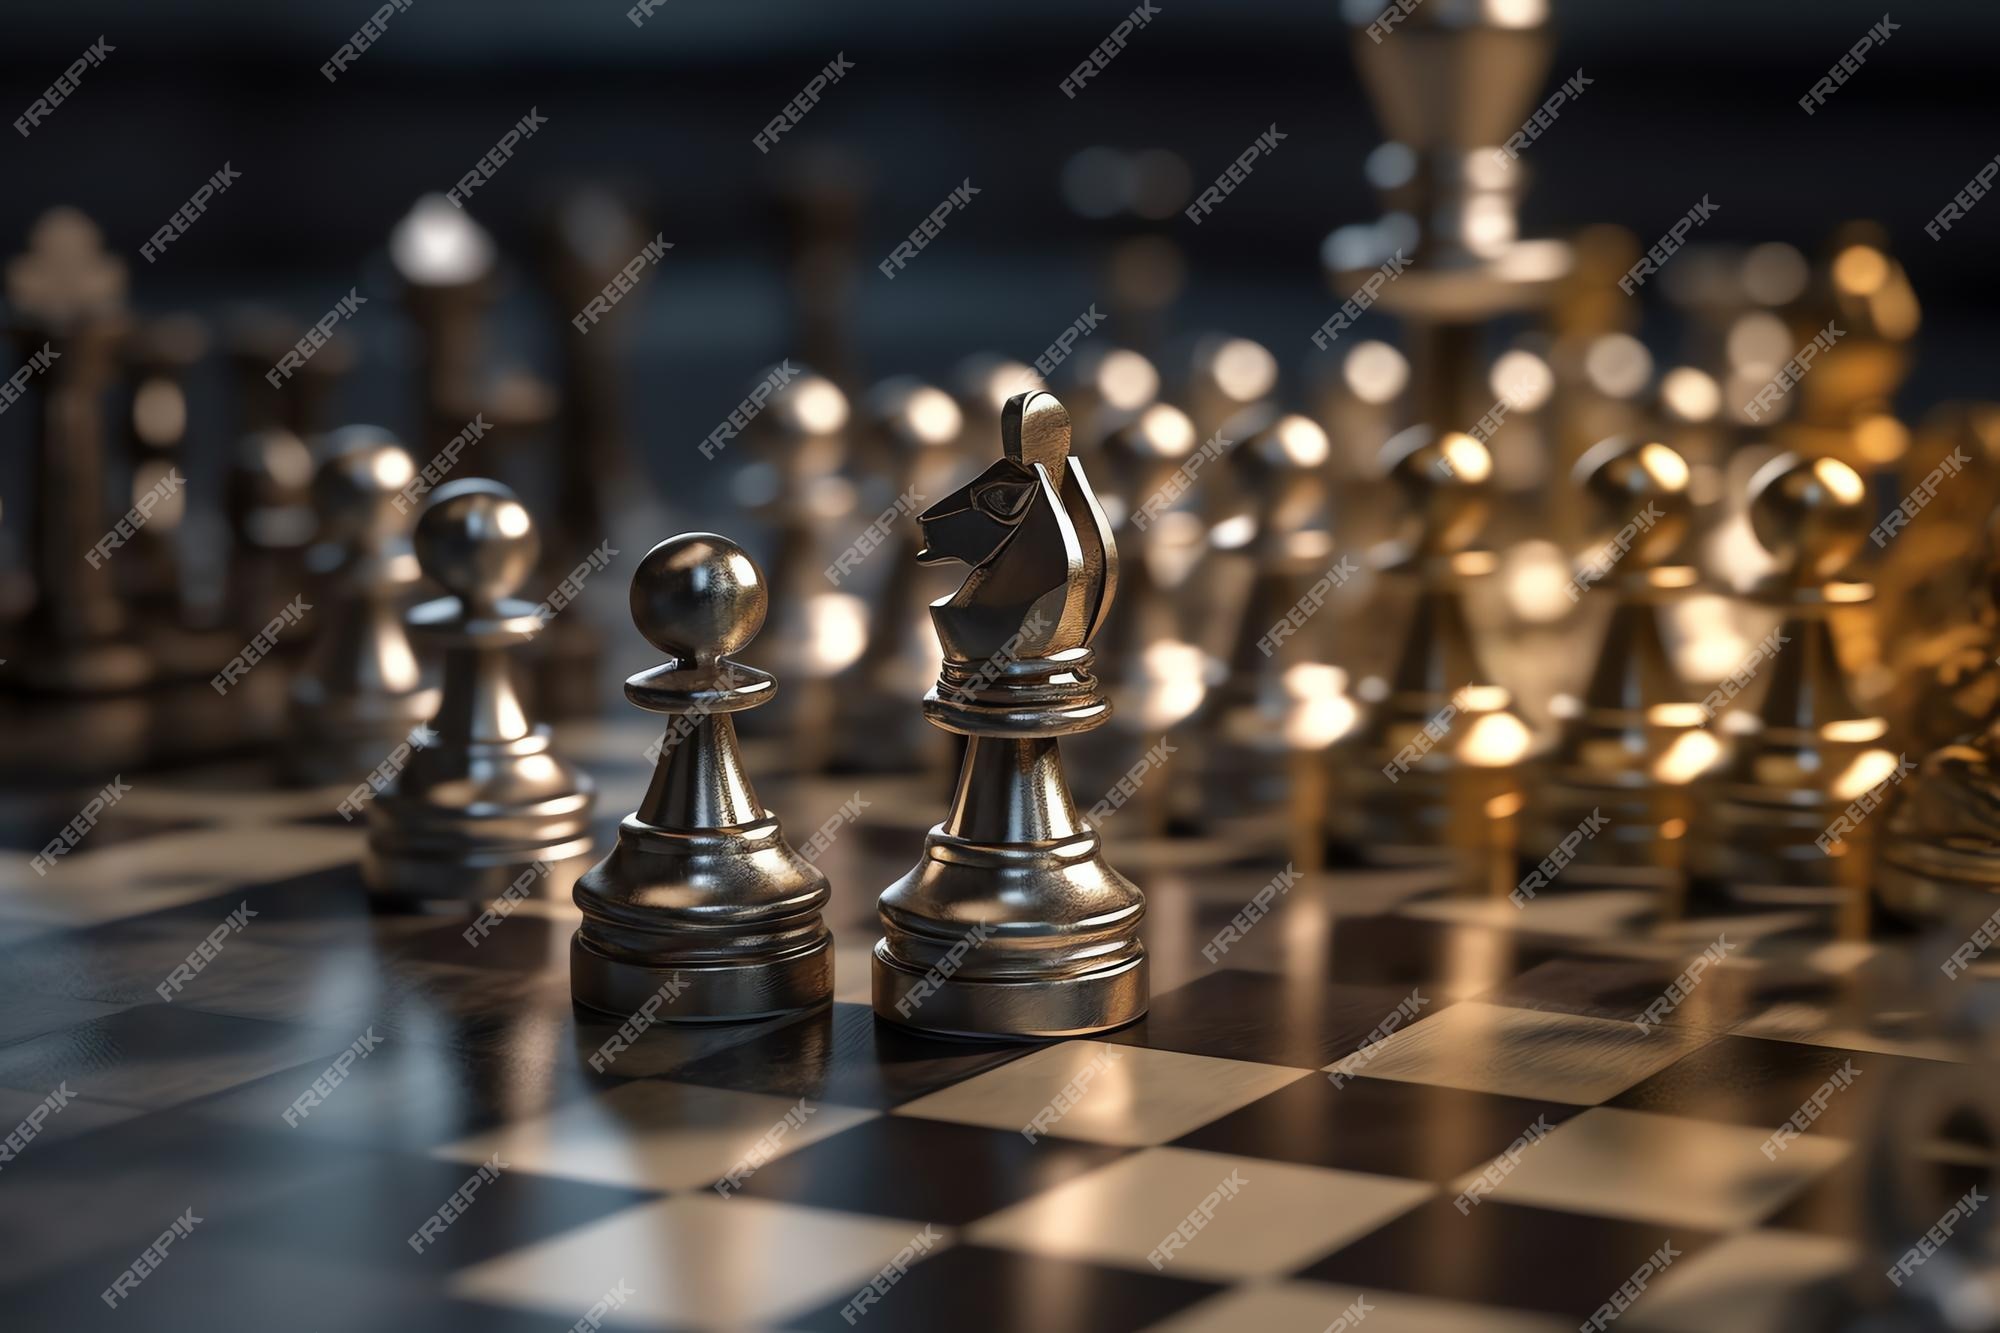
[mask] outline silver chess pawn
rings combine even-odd
[[[873,952],[873,1001],[878,1018],[926,1030],[965,1036],[1052,1038],[1115,1028],[1141,1017],[1147,1008],[1147,961],[1138,932],[1145,904],[1139,889],[1105,862],[1097,832],[1078,815],[1063,769],[1057,739],[1101,725],[1111,710],[1088,647],[1103,623],[1117,583],[1117,556],[1109,527],[1071,450],[1071,418],[1055,396],[1036,390],[1011,399],[1002,416],[1003,459],[921,515],[925,563],[956,559],[972,567],[959,590],[931,607],[945,661],[923,709],[932,724],[968,739],[951,809],[927,837],[920,863],[881,895],[878,906],[884,934]]]
[[[424,684],[420,665],[402,622],[403,608],[420,575],[410,544],[408,510],[396,503],[417,474],[410,453],[380,428],[354,425],[332,433],[312,484],[313,505],[319,519],[318,540],[308,553],[313,636],[310,653],[291,686],[287,774],[295,783],[316,784],[351,780],[376,767],[437,709],[438,691]]]
[[[830,891],[825,876],[788,844],[777,817],[761,804],[743,767],[731,714],[766,703],[776,690],[773,676],[731,660],[765,623],[770,596],[762,571],[737,544],[714,534],[692,533],[662,541],[642,560],[631,582],[632,619],[644,637],[671,660],[627,679],[626,695],[636,706],[670,716],[654,778],[637,811],[623,819],[614,850],[580,879],[573,896],[584,917],[571,948],[572,996],[580,1006],[623,1016],[666,988],[673,1001],[665,1016],[680,1021],[742,1020],[813,1008],[831,1001],[833,971],[831,936],[821,916]]]
[[[417,636],[441,649],[443,688],[428,734],[369,808],[370,834],[363,876],[372,893],[393,898],[489,898],[518,884],[529,870],[558,892],[580,873],[589,850],[594,787],[589,778],[554,754],[549,728],[531,721],[517,686],[511,654],[534,639],[544,626],[542,609],[511,596],[533,569],[541,546],[527,510],[505,485],[473,477],[446,483],[433,492],[415,528],[415,555],[423,573],[449,595],[412,608],[406,620]]]

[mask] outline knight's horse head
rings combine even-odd
[[[1116,584],[1116,553],[1107,522],[1075,460],[1069,456],[1071,428],[1068,412],[1053,395],[1037,390],[1011,397],[1001,413],[1003,456],[966,486],[939,501],[918,517],[925,544],[917,557],[924,564],[955,560],[973,566],[959,590],[930,608],[942,647],[948,659],[974,665],[996,657],[1035,658],[1086,645],[1100,627]]]

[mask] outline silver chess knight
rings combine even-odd
[[[543,896],[565,890],[586,866],[595,789],[590,779],[554,753],[549,727],[535,723],[522,699],[511,659],[542,630],[547,612],[512,595],[534,568],[541,544],[527,510],[508,488],[493,480],[470,478],[445,483],[433,492],[415,527],[414,548],[420,570],[449,595],[413,607],[406,619],[414,635],[439,649],[443,664],[442,689],[423,744],[411,746],[406,762],[369,808],[370,834],[363,875],[372,894],[402,900],[487,898],[536,881]]]
[[[1034,390],[1009,399],[1000,420],[1004,456],[971,483],[921,514],[923,563],[957,560],[972,567],[957,592],[930,607],[944,663],[922,707],[931,724],[968,738],[951,809],[929,834],[919,864],[880,896],[883,933],[873,955],[873,1004],[879,1018],[925,1030],[964,1036],[1052,1038],[1119,1027],[1142,1016],[1147,1007],[1147,962],[1139,934],[1144,895],[1104,861],[1098,834],[1078,814],[1063,771],[1057,738],[1100,726],[1111,706],[1092,669],[1091,642],[1103,624],[1116,586],[1117,558],[1108,523],[1071,451],[1071,417],[1054,395]]]

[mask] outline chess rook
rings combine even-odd
[[[663,1016],[674,1021],[742,1020],[813,1008],[830,1002],[833,977],[832,938],[820,914],[830,894],[826,877],[786,842],[779,820],[761,804],[743,767],[732,714],[762,704],[775,693],[774,677],[732,659],[762,628],[770,600],[763,573],[738,545],[720,536],[694,532],[659,543],[640,563],[631,584],[632,619],[646,640],[671,660],[628,679],[625,694],[638,707],[670,717],[652,782],[637,811],[623,818],[614,850],[580,879],[573,896],[584,917],[571,948],[572,993],[578,1005],[623,1017],[670,985],[674,999]]]
[[[1055,396],[1035,390],[1010,399],[1002,415],[1003,458],[920,516],[926,563],[955,559],[972,567],[958,591],[931,606],[944,664],[922,707],[933,725],[969,738],[949,812],[926,838],[923,858],[878,900],[883,933],[873,955],[873,1000],[878,1018],[924,1030],[963,1036],[1051,1038],[1114,1028],[1139,1018],[1147,1007],[1147,962],[1139,931],[1145,898],[1105,861],[1097,832],[1079,816],[1063,770],[1057,738],[1102,725],[1111,706],[1092,668],[1091,642],[1102,625],[1117,583],[1117,558],[1109,527],[1071,450],[1071,419]]]
[[[449,482],[433,492],[416,525],[414,547],[422,572],[449,594],[411,609],[406,621],[417,638],[439,648],[443,664],[441,696],[427,736],[369,807],[370,837],[363,875],[372,893],[394,899],[485,898],[507,891],[530,869],[538,871],[543,894],[569,887],[590,849],[591,780],[553,753],[550,729],[531,720],[517,687],[513,657],[543,629],[541,608],[511,596],[534,567],[540,542],[526,510],[508,488],[487,479],[470,478]]]

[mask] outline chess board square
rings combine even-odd
[[[1572,1327],[1592,1312],[1668,1241],[1685,1254],[1699,1253],[1714,1237],[1696,1230],[1512,1205],[1490,1200],[1462,1214],[1449,1196],[1440,1196],[1295,1274],[1297,1278],[1370,1290],[1386,1289],[1475,1306],[1541,1312],[1566,1317]]]
[[[0,1048],[0,1085],[43,1095],[67,1080],[78,1093],[128,1105],[157,1108],[172,1106],[232,1087],[323,1054],[330,1058],[344,1044],[317,1031],[154,1003],[127,1008]]]
[[[1574,1324],[1545,1316],[1426,1298],[1378,1288],[1300,1281],[1254,1282],[1229,1289],[1153,1326],[1147,1333],[1236,1333],[1248,1329],[1324,1330],[1346,1317],[1354,1329],[1365,1320],[1370,1333],[1569,1333]]]
[[[462,1298],[544,1311],[558,1324],[573,1319],[621,1281],[634,1291],[618,1317],[624,1322],[706,1326],[796,1326],[788,1316],[831,1302],[836,1310],[913,1243],[921,1230],[904,1221],[862,1217],[751,1198],[693,1194],[673,1197],[635,1207],[458,1272],[449,1289]],[[933,1246],[951,1244],[948,1233]]]
[[[1871,1165],[1863,1151],[1856,1151],[1836,1166],[1820,1174],[1763,1223],[1765,1227],[1847,1240],[1872,1234],[1881,1224],[1882,1206],[1868,1177]],[[1973,1188],[1989,1192],[1995,1178],[1992,1166],[1969,1161],[1929,1160],[1920,1169],[1926,1173],[1924,1180],[1900,1180],[1913,1212],[1925,1214],[1925,1221],[1911,1223],[1912,1231],[1921,1231]]]
[[[1353,1052],[1391,1014],[1408,999],[1411,991],[1328,982],[1309,975],[1282,975],[1233,970],[1214,971],[1165,994],[1155,994],[1148,1014],[1137,1023],[1104,1038],[1107,1042],[1282,1065],[1320,1068]],[[1418,1017],[1428,1017],[1449,1000],[1439,1000],[1419,1010]]]
[[[1336,1088],[1327,1077],[1302,1078],[1174,1141],[1174,1146],[1437,1182],[1451,1179],[1503,1152],[1526,1127],[1540,1119],[1557,1125],[1583,1108],[1560,1103],[1528,1100],[1457,1088],[1357,1077]]]
[[[878,1021],[868,1006],[835,1003],[828,1008],[775,1025],[750,1039],[670,1071],[674,1080],[780,1096],[790,1101],[802,1097],[854,1106],[890,1108],[1016,1059],[1034,1047],[1026,1045],[946,1041]]]
[[[24,802],[12,802],[0,810],[0,849],[32,858],[56,839],[98,789],[94,787],[55,795],[38,795]],[[198,820],[155,817],[128,807],[122,797],[118,804],[108,807],[77,848],[65,853],[57,865],[84,848],[102,849],[199,827]]]
[[[260,1207],[214,1222],[207,1237],[246,1250],[323,1254],[368,1267],[400,1268],[438,1276],[571,1231],[658,1196],[644,1189],[616,1187],[538,1174],[501,1152],[497,1171],[486,1159],[472,1163],[382,1153],[338,1177],[269,1200]],[[457,1192],[466,1200],[430,1234],[418,1234]]]
[[[1174,1148],[1152,1148],[1073,1179],[971,1225],[964,1234],[969,1242],[1216,1280],[1279,1276],[1406,1211],[1434,1193],[1434,1187],[1413,1181]],[[1192,1239],[1175,1229],[1193,1223]]]
[[[958,1227],[1119,1159],[1128,1150],[1053,1138],[1031,1143],[1017,1130],[1002,1130],[901,1115],[877,1117],[806,1145],[763,1166],[745,1183],[744,1192],[759,1197]]]
[[[1333,927],[1328,976],[1347,984],[1382,985],[1407,993],[1413,987],[1438,998],[1468,998],[1487,991],[1559,954],[1559,947],[1512,930],[1400,916],[1340,918]]]
[[[1218,1291],[1215,1285],[1175,1274],[1157,1274],[969,1244],[956,1244],[914,1266],[878,1300],[851,1321],[842,1313],[854,1293],[839,1295],[823,1306],[785,1320],[786,1329],[835,1333],[862,1326],[874,1333],[1026,1333],[1133,1333]]]
[[[32,1152],[49,1150],[53,1145],[142,1115],[142,1110],[84,1096],[71,1085],[38,1093],[0,1087],[0,1137],[21,1136],[19,1142],[0,1143],[0,1170],[6,1170]],[[39,1112],[32,1128],[28,1117]]]
[[[1583,1104],[1603,1102],[1710,1039],[1708,1034],[1693,1029],[1653,1028],[1643,1032],[1636,1024],[1468,1001],[1448,1008],[1392,1035],[1332,1068],[1383,1078],[1439,1084],[1529,1098]]]
[[[1758,1230],[1724,1238],[1689,1259],[1672,1263],[1631,1308],[1632,1317],[1658,1333],[1706,1333],[1719,1328],[1779,1329],[1803,1326],[1839,1304],[1832,1289],[1848,1280],[1862,1254],[1858,1246],[1848,1241],[1776,1231]]]
[[[1849,1146],[1824,1135],[1796,1140],[1773,1162],[1759,1149],[1766,1136],[1764,1129],[1597,1106],[1560,1125],[1522,1153],[1514,1167],[1485,1199],[1511,1202],[1706,1231],[1738,1230],[1760,1224],[1815,1177],[1839,1163]],[[1476,1172],[1456,1183],[1463,1190]]]
[[[79,1024],[88,1020],[109,1015],[127,1006],[119,1003],[77,998],[47,992],[6,990],[0,993],[0,1047]]]
[[[1671,960],[1568,956],[1551,960],[1525,972],[1479,998],[1488,1003],[1629,1022],[1647,1011],[1679,976],[1686,964]],[[1757,1009],[1757,972],[1746,967],[1716,967],[1704,972],[1700,984],[1687,992],[1684,1000],[1660,1020],[1667,1026],[1722,1032]]]
[[[1830,1134],[1853,1137],[1863,1128],[1862,1120],[1883,1090],[1909,1076],[1921,1063],[1900,1056],[1724,1034],[1610,1100],[1610,1105],[1763,1127],[1766,1133],[1793,1116],[1838,1073],[1840,1080],[1824,1097],[1824,1109],[1802,1131],[1807,1134]]]
[[[898,1113],[1019,1132],[1031,1124],[1051,1136],[1132,1147],[1157,1144],[1179,1136],[1306,1075],[1305,1070],[1074,1039],[1038,1049],[1007,1064],[903,1105]]]
[[[659,1080],[635,1081],[537,1116],[511,1119],[486,1132],[440,1147],[435,1155],[473,1165],[495,1153],[524,1170],[572,1179],[664,1189],[702,1189],[756,1158],[763,1158],[759,1171],[772,1159],[872,1118],[877,1112],[804,1099],[793,1099]]]

